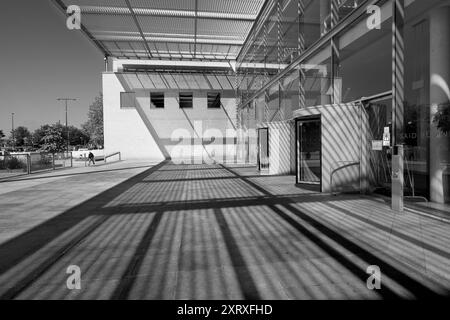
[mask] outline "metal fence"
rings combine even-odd
[[[0,156],[0,179],[16,176],[52,170],[56,170],[74,167],[74,161],[79,163],[83,166],[89,166],[88,161],[87,154],[74,159],[72,152],[61,152],[59,153],[16,153],[4,156]],[[101,161],[103,164],[121,161],[121,152],[115,152],[110,154],[104,154],[95,156],[95,161]]]
[[[8,155],[6,156],[0,156],[0,178],[4,178],[13,176],[22,175],[30,173],[29,168],[29,155]]]
[[[4,156],[0,156],[0,179],[19,175],[30,174],[36,172],[61,169],[71,167],[73,166],[73,158],[71,152],[64,152],[60,153],[29,153],[13,154]]]

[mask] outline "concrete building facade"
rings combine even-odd
[[[220,74],[188,73],[125,72],[105,72],[103,76],[104,123],[105,148],[107,153],[120,151],[125,159],[148,159],[152,161],[160,161],[166,159],[187,163],[200,163],[209,161],[226,162],[236,161],[236,95],[229,76]],[[186,97],[190,106],[182,107],[179,100]],[[155,106],[155,96],[159,100]]]

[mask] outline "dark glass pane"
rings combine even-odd
[[[269,168],[269,147],[268,145],[269,141],[268,132],[268,128],[263,128],[258,130],[259,138],[259,158],[260,170],[268,170]]]
[[[179,100],[180,108],[192,108],[193,106],[193,94],[191,93],[180,93],[179,96]]]
[[[120,107],[123,108],[134,108],[135,106],[135,93],[133,92],[121,92],[120,95]]]
[[[151,98],[151,107],[156,108],[164,108],[164,93],[152,93],[150,94]]]
[[[298,179],[300,183],[312,183],[317,184],[321,182],[321,125],[320,118],[316,120],[307,120],[298,122],[298,129],[299,153],[298,155],[299,175]]]

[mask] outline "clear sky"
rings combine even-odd
[[[64,104],[55,100],[59,97],[78,98],[78,101],[69,103],[69,123],[78,126],[87,120],[88,107],[101,90],[101,74],[104,68],[103,55],[79,30],[67,30],[66,25],[66,19],[62,12],[49,0],[1,0],[0,7],[0,129],[9,134],[11,130],[11,112],[15,113],[15,127],[23,125],[33,130],[46,123],[54,123],[60,120],[65,123]]]

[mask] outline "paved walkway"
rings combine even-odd
[[[41,178],[0,184],[0,298],[73,299],[361,299],[444,297],[450,296],[450,224],[412,213],[396,214],[384,203],[373,198],[349,195],[334,197],[294,187],[294,177],[258,177],[254,168],[242,166],[160,164],[152,167],[120,163],[110,167],[66,176]],[[368,265],[377,265],[381,270],[381,290],[371,292],[366,285]],[[68,290],[66,269],[70,264],[81,267],[81,290]]]

